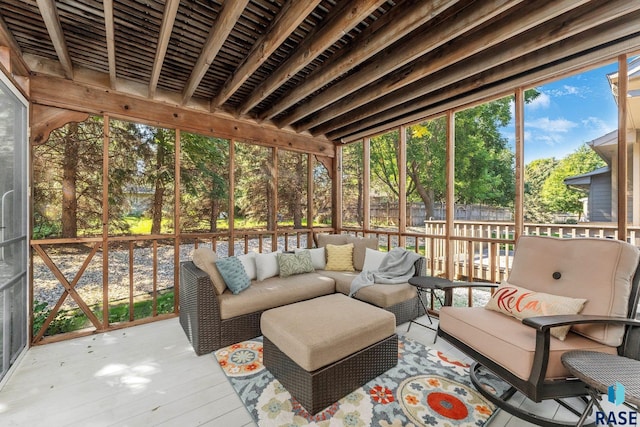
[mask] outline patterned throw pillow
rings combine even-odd
[[[314,271],[311,255],[309,251],[302,251],[294,254],[284,253],[278,253],[277,257],[280,273],[280,277],[284,278],[293,275],[311,272]]]
[[[353,263],[353,251],[354,247],[353,243],[342,245],[337,245],[327,244],[325,248],[327,255],[327,263],[324,270],[333,271],[355,271]]]
[[[233,294],[238,294],[242,291],[250,287],[251,283],[250,279],[246,272],[242,263],[236,256],[230,256],[232,257],[221,258],[216,261],[216,265],[227,286]]]
[[[496,291],[485,306],[485,308],[503,313],[521,320],[525,318],[538,316],[579,314],[587,300],[554,295],[540,292],[536,292],[504,282]],[[569,325],[551,328],[551,335],[561,340],[564,340],[571,326]]]

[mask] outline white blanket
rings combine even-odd
[[[386,254],[382,261],[378,270],[374,271],[363,270],[359,275],[354,278],[351,284],[349,296],[354,296],[361,288],[375,284],[397,284],[406,283],[415,273],[415,263],[421,256],[414,252],[408,251],[403,248],[395,248]]]

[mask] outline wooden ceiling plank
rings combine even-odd
[[[277,128],[267,124],[259,124],[247,120],[237,119],[225,114],[200,111],[169,103],[149,99],[145,96],[135,96],[128,93],[115,92],[107,88],[99,88],[93,85],[79,83],[56,77],[38,75],[31,77],[31,103],[99,115],[107,114],[112,117],[138,121],[143,123],[177,129],[225,138],[240,140],[266,146],[273,146],[296,151],[334,157],[335,153],[334,144],[322,137],[315,137]]]
[[[109,75],[110,85],[113,90],[116,86],[116,61],[115,44],[114,23],[113,4],[113,0],[103,0],[105,28]]]
[[[550,17],[565,13],[588,0],[567,0],[551,1],[547,0],[544,7],[532,6],[534,17],[518,11],[516,18],[505,20],[507,27],[495,25],[486,27],[481,36],[455,38],[470,31],[514,6],[519,2],[503,1],[495,6],[499,8],[492,13],[482,8],[467,8],[454,17],[413,36],[406,41],[407,49],[399,49],[393,46],[379,55],[379,59],[348,78],[339,82],[304,104],[304,108],[297,108],[292,114],[310,116],[296,125],[296,129],[310,129],[372,101],[381,95],[374,95],[368,91],[372,84],[395,70],[402,74],[402,82],[406,81],[406,74],[411,73],[414,79],[423,77],[412,71],[417,68],[411,61],[421,64],[426,64],[426,68],[430,70],[445,66],[455,61],[450,54],[449,44],[445,54],[438,48],[447,43],[458,46],[463,43],[462,55],[469,56],[506,39],[512,34],[523,32]],[[361,89],[364,95],[358,96],[353,93]],[[324,108],[331,99],[334,103],[328,108]]]
[[[2,16],[0,14],[0,44],[8,47],[12,50],[11,61],[12,66],[11,71],[12,73],[24,76],[28,75],[30,71],[22,56],[22,51]]]
[[[460,0],[410,0],[384,15],[363,31],[352,45],[340,50],[305,79],[304,83],[296,86],[293,90],[278,101],[259,117],[263,120],[271,119],[293,105],[361,63],[388,47],[429,21]],[[288,125],[303,117],[304,113],[296,110],[278,122],[279,127]]]
[[[181,0],[167,0],[164,11],[163,18],[157,44],[156,52],[152,71],[149,86],[149,97],[153,98],[156,92],[157,86],[171,36],[180,1]]]
[[[289,58],[283,63],[264,81],[254,90],[252,94],[238,109],[237,114],[245,114],[276,90],[290,78],[302,69],[349,31],[363,20],[387,0],[354,0],[350,2],[344,2],[342,8],[334,8],[323,24],[316,26],[312,32],[307,36]]]
[[[185,105],[193,95],[220,49],[233,29],[249,1],[250,0],[225,0],[219,13],[210,31],[207,39],[203,47],[200,55],[193,69],[182,94],[182,104]]]
[[[274,20],[270,26],[269,30],[256,41],[251,50],[242,63],[231,75],[223,85],[217,96],[212,100],[212,108],[218,108],[232,96],[242,85],[273,53],[307,17],[322,0],[315,0],[299,1],[289,0],[280,13]]]
[[[58,15],[55,0],[36,0],[37,4],[55,50],[64,71],[65,77],[69,79],[73,79],[73,65],[69,53],[60,21]]]
[[[512,88],[516,86],[538,84],[543,80],[557,77],[571,71],[571,66],[562,67],[566,64],[579,64],[584,61],[583,68],[588,67],[594,54],[590,51],[596,46],[602,46],[611,43],[611,47],[596,49],[597,57],[610,53],[609,58],[615,57],[626,49],[633,50],[639,47],[640,36],[635,37],[634,41],[611,42],[615,40],[623,40],[636,33],[634,29],[640,27],[640,12],[636,12],[563,40],[506,63],[476,74],[469,67],[473,68],[473,64],[459,63],[454,71],[468,69],[467,78],[449,86],[445,91],[405,103],[370,116],[351,125],[329,132],[327,136],[332,139],[347,139],[353,142],[353,135],[361,136],[365,129],[379,131],[375,126],[379,123],[393,123],[398,120],[405,124],[416,119],[415,115],[423,114],[422,118],[435,113],[429,110],[436,105],[440,108],[445,108],[441,103],[497,82],[503,82],[498,87]],[[558,62],[567,57],[575,58],[556,66],[540,69],[548,64]],[[514,40],[507,49],[517,49],[521,40]],[[525,75],[515,80],[509,78],[515,75]],[[502,93],[502,89],[494,89],[494,93]],[[591,52],[583,56],[578,55],[583,52]],[[490,89],[479,91],[485,93]],[[635,45],[634,49],[628,47]]]
[[[350,100],[339,101],[339,110],[348,111],[341,115],[334,111],[334,118],[313,129],[314,132],[324,133],[363,120],[380,112],[417,98],[424,97],[429,93],[501,64],[506,63],[541,48],[563,40],[639,9],[640,3],[631,3],[625,0],[601,0],[598,5],[589,4],[589,9],[576,9],[563,15],[559,19],[541,24],[535,28],[535,37],[531,32],[520,33],[497,23],[495,31],[489,32],[475,40],[488,48],[494,44],[490,41],[500,34],[506,34],[509,48],[502,45],[497,49],[488,49],[473,58],[473,63],[463,61],[470,56],[467,51],[469,44],[450,45],[447,50],[447,63],[436,57],[422,57],[409,73],[398,76],[391,76],[383,81],[379,81],[356,94],[365,98],[375,94],[376,99],[369,101],[359,100],[356,108]],[[455,64],[448,68],[446,73],[433,74],[451,63]],[[516,20],[513,29],[519,28]],[[537,12],[523,15],[530,17]],[[546,13],[550,8],[542,8]]]

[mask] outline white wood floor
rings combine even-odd
[[[196,356],[179,324],[176,318],[104,334],[36,347],[29,350],[0,390],[0,426],[66,426],[173,426],[186,427],[203,425],[230,427],[255,425],[212,355]],[[398,327],[398,332],[431,346],[434,336],[432,331],[414,324],[408,334],[406,324]],[[515,427],[530,425],[503,412],[498,412],[488,425]],[[549,416],[563,417],[566,410],[553,403],[534,405],[536,412]],[[439,338],[435,346],[444,352],[464,357],[443,340]],[[515,396],[524,406],[532,406],[531,402]]]

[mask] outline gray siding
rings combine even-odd
[[[612,220],[611,211],[611,176],[608,172],[607,174],[597,175],[592,177],[591,182],[589,198],[589,217],[590,222],[609,222]]]

